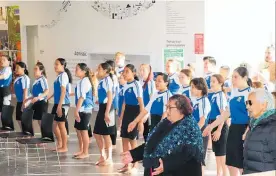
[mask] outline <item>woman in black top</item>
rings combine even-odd
[[[188,99],[188,98],[182,95],[174,95],[169,100],[167,107],[167,111],[168,117],[164,119],[150,132],[146,143],[132,150],[122,154],[122,160],[124,164],[141,160],[143,160],[143,165],[145,169],[144,174],[146,176],[156,175],[165,176],[201,176],[202,174],[201,166],[203,162],[203,144],[201,132],[195,120],[192,115],[192,108]]]
[[[268,92],[264,89],[256,89],[250,93],[246,102],[248,111],[250,115],[251,119],[250,124],[250,129],[247,135],[244,143],[244,147],[243,156],[244,156],[243,167],[244,171],[243,174],[248,174],[276,170],[276,118],[275,101],[271,93]]]

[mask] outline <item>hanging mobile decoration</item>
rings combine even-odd
[[[126,3],[122,2],[121,1],[119,6],[118,2],[106,1],[103,0],[99,1],[93,1],[91,7],[105,16],[111,19],[116,19],[121,20],[130,17],[135,16],[140,13],[145,11],[155,4],[155,0],[148,1],[124,2]]]
[[[58,11],[56,17],[57,15],[56,19],[52,20],[49,24],[43,25],[40,26],[43,28],[47,28],[49,29],[53,27],[60,21],[61,15],[62,13],[67,12],[68,9],[71,5],[71,1],[69,0],[65,0],[62,2],[62,6]]]

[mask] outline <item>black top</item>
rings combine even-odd
[[[163,162],[164,173],[160,175],[172,176],[202,176],[201,167],[201,163],[194,157],[196,152],[197,152],[196,148],[185,145],[177,153],[171,154],[165,157],[166,158],[161,158]],[[161,140],[179,123],[177,122],[173,124],[163,123],[165,124],[160,124],[158,128],[152,136],[147,143],[146,152],[148,153],[152,153],[158,145]],[[144,159],[143,156],[146,144],[144,144],[130,151],[134,162],[138,161],[143,160],[143,165],[145,168],[144,176],[150,176],[150,170],[159,167],[160,163],[159,162],[159,158],[148,159]]]
[[[271,115],[267,118],[260,121],[259,123],[253,130],[248,132],[244,145],[244,174],[247,174],[261,172],[276,170],[276,114],[272,114],[274,115]]]

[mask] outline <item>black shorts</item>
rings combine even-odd
[[[89,128],[89,124],[92,114],[92,113],[83,112],[79,112],[80,120],[80,122],[78,122],[75,120],[74,128],[78,130],[88,130]]]
[[[17,121],[21,121],[22,111],[21,110],[23,102],[17,102],[16,109],[16,119]]]
[[[113,126],[107,126],[107,125],[104,119],[105,118],[106,104],[106,103],[104,104],[99,104],[99,109],[95,122],[93,133],[100,135],[110,135],[115,134],[115,129],[116,131],[115,125]],[[110,114],[110,118],[114,118],[115,121],[115,112],[113,108],[114,107],[111,107]]]
[[[243,145],[244,141],[242,140],[242,136],[245,132],[248,125],[244,124],[231,124],[229,130],[228,139],[227,137],[226,156],[226,165],[231,166],[242,169],[243,167]]]
[[[41,101],[37,101],[37,102],[33,104],[32,108],[34,111],[33,120],[41,120],[43,115],[43,113],[47,113],[48,109],[48,102],[47,102],[43,100]]]
[[[133,140],[137,139],[138,135],[138,127],[136,126],[133,130],[132,132],[128,132],[128,125],[138,116],[140,112],[140,108],[139,105],[125,105],[125,109],[122,122],[121,133],[120,137],[125,138],[132,140]]]
[[[212,145],[213,151],[215,154],[215,156],[225,156],[226,154],[226,147],[228,134],[229,128],[228,130],[228,126],[225,122],[221,131],[221,135],[218,141],[213,141],[212,139]],[[216,131],[218,129],[216,128],[215,128],[212,133]]]
[[[58,104],[54,104],[54,106],[53,106],[51,114],[55,115],[55,116],[54,120],[58,122],[66,122],[67,120],[67,116],[70,105],[62,105],[62,117],[58,117],[56,112],[57,110]]]

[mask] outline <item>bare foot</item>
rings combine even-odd
[[[104,161],[105,163],[105,159],[102,155],[97,162],[96,161],[95,165],[101,165]]]
[[[122,168],[118,169],[118,172],[123,173],[124,173],[130,170],[129,166],[128,165],[124,165]]]
[[[57,152],[62,153],[68,152],[68,148],[59,148],[57,151]]]
[[[74,157],[75,155],[75,157],[80,155],[84,152],[80,151],[73,154]]]
[[[106,160],[98,165],[102,166],[106,166],[114,164],[113,163],[112,159],[106,159]]]
[[[78,159],[82,159],[90,157],[89,156],[89,154],[82,154],[84,153],[81,154],[74,158]]]

